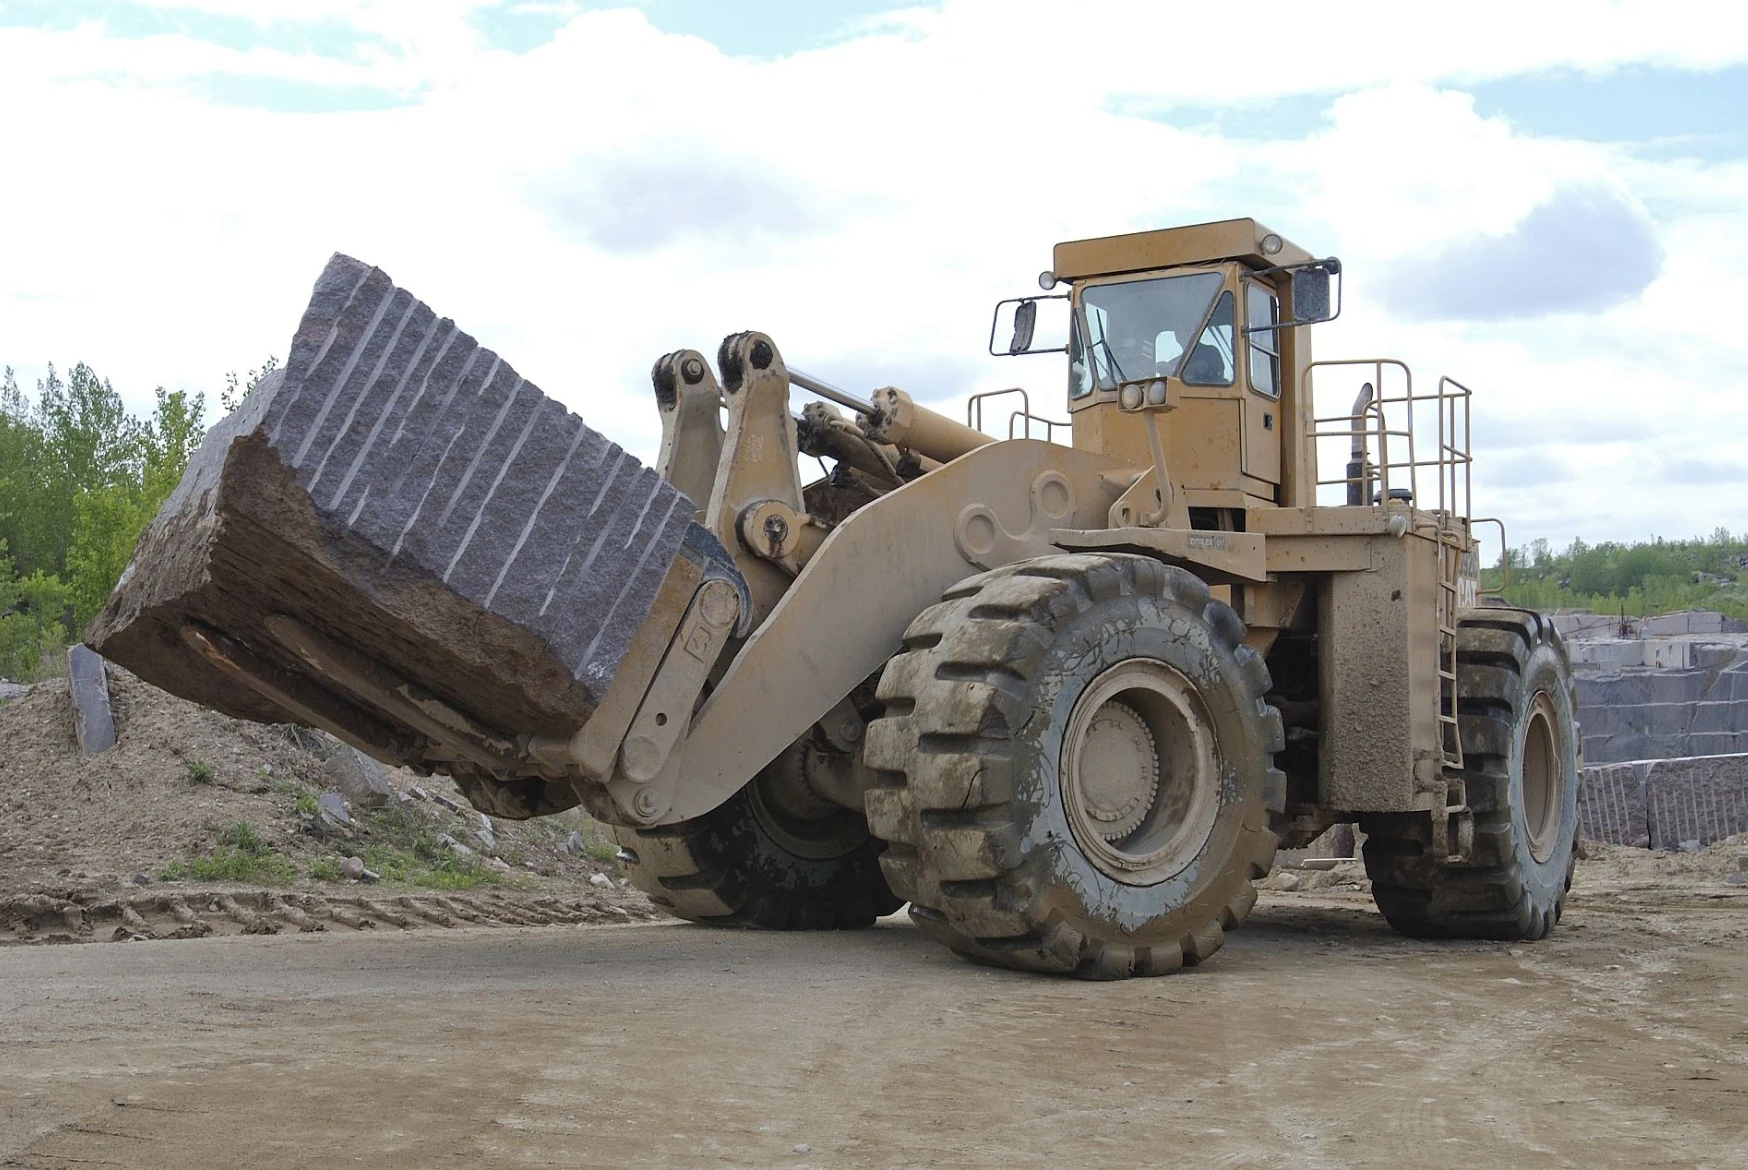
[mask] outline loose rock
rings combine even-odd
[[[356,808],[378,808],[387,804],[393,791],[383,766],[349,746],[343,746],[325,764],[324,773],[330,783]]]
[[[87,756],[100,754],[115,746],[116,738],[103,657],[83,645],[75,645],[68,650],[68,684],[74,707],[75,734],[81,748]]]
[[[339,791],[325,791],[317,797],[318,810],[323,819],[342,825],[349,825],[352,820]]]
[[[613,888],[614,884],[611,878],[604,874],[600,873],[596,873],[590,876],[590,884],[599,888],[609,889]]]

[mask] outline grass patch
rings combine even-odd
[[[413,884],[426,888],[455,891],[471,889],[480,885],[494,883],[498,875],[472,859],[456,859],[452,864],[427,868],[416,873],[412,879]]]
[[[339,862],[331,858],[321,858],[311,862],[308,867],[308,874],[314,880],[337,883],[343,880]]]
[[[204,761],[196,758],[186,761],[185,768],[185,776],[190,783],[202,785],[210,785],[216,780],[216,774],[211,765]]]
[[[367,867],[382,876],[383,880],[442,890],[463,890],[497,882],[498,874],[484,865],[478,855],[460,856],[439,840],[440,832],[414,809],[389,805],[369,816],[367,827],[374,841],[360,852]],[[456,826],[454,833],[464,832]]]
[[[156,874],[159,880],[226,881],[255,884],[285,884],[296,878],[295,868],[289,859],[277,853],[247,821],[238,821],[224,827],[219,833],[213,850],[206,856],[193,855],[161,865]]]
[[[614,843],[608,842],[594,842],[585,846],[584,854],[598,863],[617,864],[618,845]]]

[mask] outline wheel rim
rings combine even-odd
[[[825,802],[807,789],[804,774],[805,754],[793,747],[760,772],[748,786],[747,793],[754,817],[773,842],[794,856],[808,860],[825,861],[841,857],[862,846],[871,836],[865,819],[854,812]]]
[[[1219,775],[1211,723],[1192,683],[1179,672],[1158,661],[1137,659],[1115,665],[1094,679],[1075,704],[1063,742],[1059,779],[1071,830],[1084,855],[1103,873],[1130,885],[1154,885],[1182,871],[1201,851],[1212,832],[1218,811]]]
[[[1547,862],[1558,847],[1566,777],[1555,731],[1556,717],[1551,697],[1544,691],[1538,691],[1532,701],[1526,725],[1521,772],[1524,820],[1531,855],[1538,862]]]

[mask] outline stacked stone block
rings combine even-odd
[[[1748,830],[1748,753],[1721,756],[1656,760],[1586,766],[1583,777],[1580,830],[1585,839],[1666,850],[1695,849]]]

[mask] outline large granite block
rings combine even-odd
[[[1719,756],[1654,761],[1649,767],[1646,780],[1646,796],[1651,847],[1662,849],[1695,848],[1748,830],[1748,753]]]
[[[119,586],[86,635],[93,647],[157,685],[235,716],[268,721],[301,718],[271,698],[241,685],[189,647],[184,628],[217,630],[269,671],[308,672],[267,619],[279,614],[393,672],[490,730],[568,735],[586,722],[611,686],[633,636],[646,620],[678,623],[679,611],[650,616],[660,588],[682,560],[701,573],[741,582],[721,544],[693,522],[694,503],[375,268],[338,254],[321,273],[284,365],[209,433],[181,482],[141,540]],[[417,741],[373,734],[369,749],[384,758],[405,758]]]
[[[1649,840],[1645,787],[1645,765],[1620,764],[1584,767],[1580,808],[1580,835],[1586,839],[1615,844],[1645,846]]]

